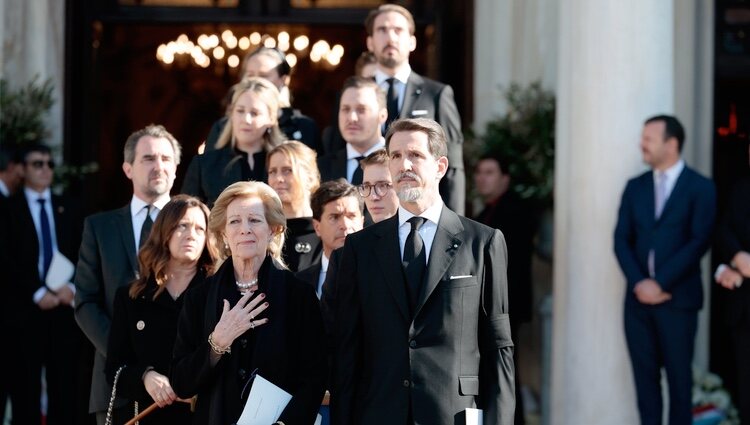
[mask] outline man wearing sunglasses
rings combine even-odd
[[[41,423],[40,403],[42,372],[44,366],[48,402],[47,423],[74,423],[76,402],[77,356],[83,341],[73,315],[74,285],[69,282],[58,282],[55,274],[49,276],[54,257],[62,254],[72,262],[76,261],[81,232],[81,222],[72,204],[51,192],[54,164],[48,146],[37,145],[24,148],[21,157],[25,176],[23,188],[8,199],[7,243],[12,241],[12,249],[7,249],[9,281],[3,291],[7,301],[5,314],[14,320],[6,320],[7,339],[16,347],[24,347],[13,357],[10,375],[10,393],[14,423]]]

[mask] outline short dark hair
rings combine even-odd
[[[389,12],[394,12],[400,14],[405,17],[408,23],[410,35],[414,35],[415,31],[415,22],[412,14],[407,9],[402,6],[394,4],[382,4],[377,8],[370,11],[365,21],[365,26],[368,36],[373,36],[374,27],[374,20],[381,14]]]
[[[373,53],[369,51],[363,51],[357,59],[355,63],[355,75],[360,76],[365,66],[372,64],[377,64],[377,59]]]
[[[386,141],[386,148],[390,155],[390,141],[393,135],[397,132],[420,132],[425,133],[428,137],[428,148],[433,157],[437,159],[441,157],[447,156],[447,145],[445,133],[441,126],[435,120],[424,118],[413,118],[409,119],[399,119],[393,122],[388,129],[385,137]]]
[[[9,145],[4,144],[0,146],[0,172],[6,171],[11,164],[17,164],[22,161],[18,158],[18,151],[13,147]]]
[[[384,149],[378,149],[370,154],[359,162],[361,168],[365,168],[371,165],[388,165],[389,157],[387,151]]]
[[[646,120],[644,125],[657,122],[663,122],[665,125],[664,139],[665,141],[673,137],[678,141],[678,151],[681,152],[685,139],[685,132],[683,126],[676,117],[669,115],[656,115]]]
[[[123,149],[124,162],[133,164],[135,158],[135,154],[138,141],[143,137],[148,136],[156,138],[164,138],[168,140],[173,148],[175,164],[179,166],[181,159],[181,145],[172,134],[168,132],[164,126],[160,125],[151,124],[141,129],[136,131],[129,136]]]
[[[358,196],[356,188],[341,177],[340,179],[324,182],[320,186],[311,196],[310,203],[311,203],[312,215],[314,219],[320,221],[325,207],[329,203],[345,197],[354,197],[358,201],[360,212],[364,211],[364,201],[362,197]]]
[[[51,155],[51,148],[43,144],[29,144],[31,145],[24,146],[21,150],[19,157],[24,164],[31,153],[40,153],[44,154]]]
[[[358,76],[350,76],[345,81],[342,90],[342,94],[348,89],[352,88],[357,89],[361,89],[370,88],[375,92],[378,104],[381,109],[386,109],[386,93],[374,80]]]
[[[486,160],[490,160],[494,161],[498,164],[501,174],[506,175],[510,175],[509,165],[509,161],[502,155],[498,152],[486,152],[479,157],[477,164],[481,161]]]

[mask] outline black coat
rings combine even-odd
[[[322,318],[315,293],[309,285],[295,278],[290,271],[281,269],[267,257],[259,272],[259,293],[265,293],[269,308],[260,316],[269,318],[268,323],[255,329],[250,329],[234,341],[231,347],[232,353],[224,355],[214,367],[210,363],[210,347],[206,340],[220,319],[224,299],[228,299],[233,306],[240,297],[236,289],[233,265],[229,257],[213,277],[208,278],[205,283],[189,291],[186,295],[178,327],[178,332],[173,354],[171,382],[178,396],[185,397],[199,394],[193,424],[225,425],[237,422],[245,401],[239,396],[252,370],[294,396],[282,413],[279,419],[287,425],[303,424],[308,425],[314,422],[324,393],[327,369]]]
[[[750,252],[750,178],[745,178],[735,185],[730,195],[726,211],[718,227],[716,240],[717,244],[717,252],[722,263],[730,264],[734,256],[740,251]],[[725,313],[727,322],[730,326],[741,326],[750,330],[750,279],[745,278],[741,287],[734,290],[727,294],[727,308]]]
[[[285,243],[282,252],[282,256],[287,266],[292,272],[296,272],[306,268],[315,263],[320,261],[322,250],[322,244],[313,227],[312,218],[306,217],[298,218],[287,219],[287,233]]]
[[[129,296],[130,285],[119,288],[115,297],[113,318],[110,330],[105,370],[108,382],[112,385],[118,367],[125,366],[119,376],[117,386],[118,395],[139,402],[139,408],[143,410],[154,402],[146,390],[142,378],[148,367],[163,375],[168,376],[174,342],[177,331],[177,323],[184,297],[185,291],[176,300],[164,289],[155,300],[153,296],[158,288],[154,280],[150,280],[144,290],[135,300]],[[156,411],[141,422],[145,424],[184,424],[190,420],[189,405],[176,402],[172,405]],[[188,289],[202,283],[205,278],[205,273],[199,270],[189,284]]]

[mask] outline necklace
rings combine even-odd
[[[258,279],[257,277],[246,283],[241,282],[237,280],[236,281],[236,286],[242,295],[244,295],[249,291],[254,293],[257,289],[257,285]]]

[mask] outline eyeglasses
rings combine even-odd
[[[374,184],[362,184],[357,186],[357,190],[359,195],[364,198],[369,197],[373,189],[376,195],[380,197],[385,196],[390,189],[392,188],[392,184],[385,182],[378,182]]]
[[[40,169],[47,165],[50,169],[54,169],[56,163],[52,160],[45,161],[41,160],[35,160],[27,163],[29,165],[33,167],[33,168]]]

